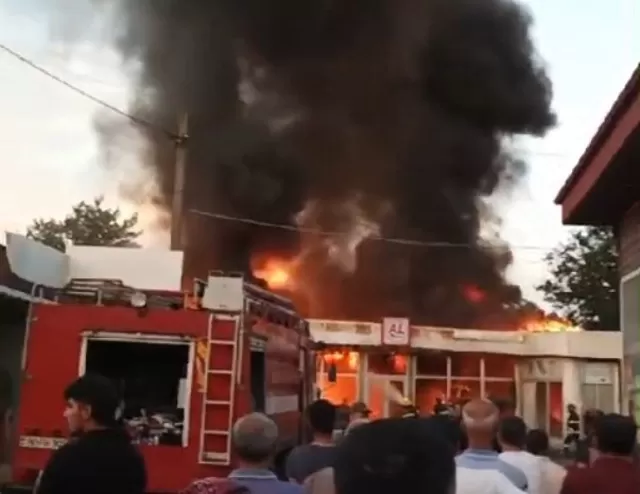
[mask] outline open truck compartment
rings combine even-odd
[[[185,419],[189,411],[189,392],[188,387],[192,347],[191,342],[179,340],[173,341],[139,337],[127,338],[116,334],[107,336],[86,337],[83,366],[84,373],[102,375],[111,379],[116,385],[121,398],[121,417],[130,435],[136,443],[150,445],[186,446],[187,442]]]
[[[196,282],[192,293],[182,294],[177,288],[168,257],[154,253],[146,260],[143,249],[73,247],[66,254],[50,253],[69,258],[58,264],[73,272],[75,249],[81,249],[77,268],[85,276],[81,279],[69,278],[59,288],[52,304],[33,304],[25,333],[26,348],[12,468],[13,484],[29,486],[46,463],[52,451],[66,442],[67,427],[62,414],[64,408],[63,391],[78,376],[88,372],[102,374],[112,379],[122,395],[121,416],[134,441],[138,443],[147,465],[150,492],[178,492],[195,478],[227,475],[232,463],[230,427],[238,417],[256,409],[272,415],[280,430],[278,458],[281,462],[287,450],[300,442],[302,430],[301,411],[313,397],[314,372],[309,372],[311,357],[308,325],[289,301],[240,276],[214,272],[203,281]],[[115,272],[120,278],[104,277]]]

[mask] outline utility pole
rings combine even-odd
[[[178,134],[175,139],[176,153],[175,159],[174,182],[173,196],[171,214],[171,227],[170,246],[171,250],[179,250],[183,249],[183,238],[184,192],[187,161],[188,123],[188,115],[185,113],[179,116],[178,123]]]

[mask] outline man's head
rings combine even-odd
[[[467,434],[469,446],[479,448],[491,448],[493,439],[495,434],[499,418],[499,410],[491,401],[480,399],[473,399],[464,405],[461,416],[463,426]]]
[[[261,413],[251,413],[237,420],[232,429],[232,443],[234,451],[241,460],[249,464],[261,465],[269,463],[276,449],[278,437],[278,429],[276,423],[269,417]]]
[[[367,405],[363,402],[357,402],[352,405],[350,412],[350,419],[351,421],[359,419],[365,419],[369,417],[371,413],[371,411]]]
[[[637,427],[633,418],[617,414],[604,414],[595,421],[594,428],[595,442],[598,452],[602,454],[629,457],[633,456],[637,438]]]
[[[548,455],[549,451],[549,439],[547,434],[544,430],[540,429],[533,429],[528,432],[526,442],[526,450],[530,453],[537,456],[544,456]]]
[[[336,407],[327,400],[321,399],[313,402],[307,408],[306,413],[309,424],[315,434],[332,435],[336,419]]]
[[[436,433],[420,420],[406,420],[398,418],[380,420],[358,427],[344,438],[337,450],[334,465],[336,494],[386,494],[393,492],[427,491],[431,494],[453,494],[455,487],[455,475],[454,452],[441,435]]]
[[[70,384],[64,392],[64,397],[67,403],[63,416],[67,419],[70,431],[75,434],[86,432],[93,429],[114,426],[116,422],[116,413],[119,403],[117,390],[111,381],[103,376],[93,375],[84,375]]]
[[[525,449],[527,437],[527,428],[522,418],[515,416],[508,416],[501,420],[498,426],[498,440],[503,449],[516,449],[521,450]]]

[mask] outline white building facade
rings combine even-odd
[[[389,416],[392,406],[390,395],[396,392],[411,399],[424,411],[430,411],[438,398],[450,401],[481,396],[509,399],[530,427],[543,428],[554,438],[561,439],[565,436],[566,407],[573,403],[580,411],[595,407],[607,412],[619,412],[621,408],[621,379],[622,335],[618,332],[525,332],[473,330],[411,326],[407,320],[395,319],[378,323],[318,320],[310,320],[311,335],[315,341],[326,345],[318,360],[318,384],[322,395],[337,404],[364,400],[378,417]],[[329,364],[334,364],[337,372],[335,382],[328,377]]]

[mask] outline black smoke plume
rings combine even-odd
[[[526,165],[508,150],[509,139],[518,135],[543,135],[556,121],[551,106],[551,85],[530,38],[531,17],[524,8],[510,0],[118,0],[102,2],[117,7],[116,42],[125,60],[142,64],[131,109],[137,116],[174,130],[179,113],[189,112],[189,156],[184,210],[196,209],[263,221],[349,232],[364,224],[372,226],[349,244],[344,238],[329,238],[201,217],[184,212],[188,229],[186,270],[190,276],[203,276],[208,269],[247,270],[255,254],[297,255],[303,252],[298,268],[299,288],[312,316],[371,319],[387,315],[409,315],[414,321],[460,326],[496,324],[505,306],[520,301],[520,289],[505,282],[504,273],[512,259],[510,250],[497,238],[490,247],[480,239],[481,224],[498,222],[490,207],[490,197],[513,188],[526,171]],[[173,185],[174,144],[162,132],[147,132],[152,159],[148,160],[160,185],[160,204],[169,209]],[[361,239],[376,233],[388,237],[454,245],[410,245]],[[347,258],[357,251],[357,262],[332,263],[331,257]]]

